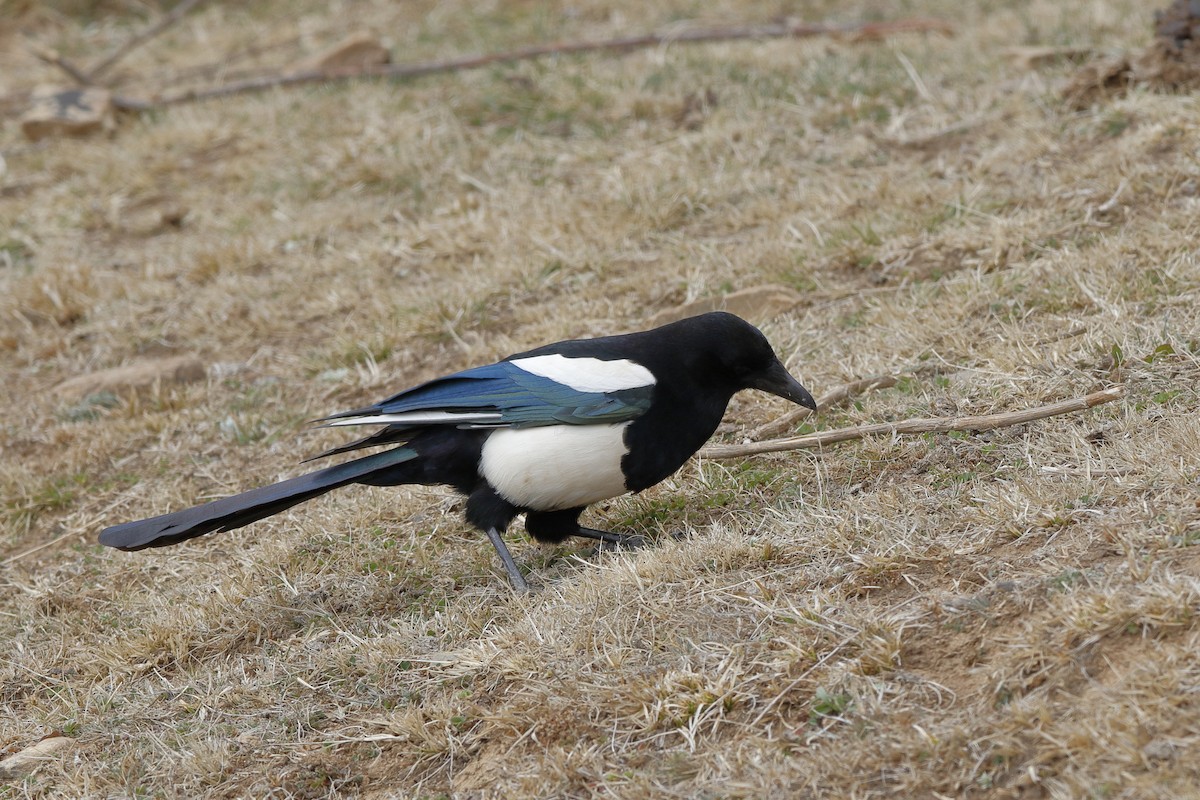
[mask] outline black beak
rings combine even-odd
[[[782,363],[777,358],[770,367],[748,383],[748,388],[758,389],[781,397],[816,411],[817,405],[811,394],[793,377],[789,374]]]

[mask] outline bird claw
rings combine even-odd
[[[644,548],[648,546],[650,542],[642,536],[614,534],[617,539],[613,540],[604,539],[598,542],[596,548],[597,552],[604,552],[624,550],[636,550]]]
[[[639,549],[648,545],[648,541],[643,537],[637,535],[617,534],[605,531],[581,527],[575,535],[580,537],[592,539],[597,541],[597,551],[603,551],[613,549]]]

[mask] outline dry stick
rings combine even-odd
[[[206,0],[181,0],[170,12],[154,23],[119,46],[111,53],[90,69],[86,74],[84,83],[94,83],[113,66],[135,49],[177,23],[188,13]]]
[[[40,551],[68,538],[79,534],[79,530],[72,530],[40,544],[0,561],[0,566],[7,566],[36,552]]]
[[[828,408],[846,401],[852,397],[872,390],[892,387],[898,383],[900,377],[893,375],[879,375],[854,381],[834,389],[817,399],[818,410],[823,411]],[[772,435],[790,427],[815,412],[806,407],[800,407],[756,428],[746,434],[749,439],[756,440],[766,435]]]
[[[35,45],[29,45],[29,52],[39,60],[57,67],[79,84],[85,86],[93,84],[86,72],[54,50]]]
[[[182,0],[179,4],[160,20],[126,41],[90,70],[84,70],[55,51],[35,46],[30,48],[33,55],[40,60],[57,67],[79,84],[92,87],[103,74],[132,51],[176,23],[204,0]]]
[[[1119,399],[1124,393],[1124,388],[1119,386],[1081,397],[1024,410],[978,416],[913,419],[890,423],[879,423],[832,430],[814,434],[739,445],[712,445],[701,450],[699,456],[714,459],[735,458],[765,453],[818,448],[840,442],[858,439],[880,434],[906,434],[959,431],[985,431],[1084,410]]]
[[[437,73],[474,69],[497,63],[508,63],[541,58],[547,56],[603,51],[625,52],[663,45],[750,39],[785,38],[806,38],[820,36],[843,36],[859,39],[874,39],[905,32],[935,32],[951,35],[955,31],[949,23],[936,19],[915,18],[890,22],[843,24],[784,24],[711,28],[671,33],[658,33],[594,41],[564,42],[537,45],[512,51],[416,63],[375,65],[364,68],[336,70],[308,70],[239,81],[220,86],[179,92],[147,101],[121,97],[113,100],[118,106],[130,110],[141,110],[279,87],[365,78],[411,78]]]
[[[167,86],[178,85],[190,80],[210,79],[219,75],[228,80],[243,80],[253,76],[262,74],[262,67],[244,67],[236,70],[233,65],[271,52],[294,48],[305,37],[298,35],[263,43],[255,43],[239,49],[226,52],[216,61],[198,64],[177,70],[167,77]]]

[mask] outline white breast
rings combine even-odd
[[[500,429],[489,435],[483,446],[480,473],[502,497],[515,505],[542,511],[559,510],[583,506],[628,492],[619,463],[628,450],[622,436],[630,422],[608,425],[561,425],[541,427]]]

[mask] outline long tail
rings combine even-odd
[[[232,530],[272,515],[339,487],[358,482],[364,477],[417,458],[417,451],[407,447],[398,447],[300,476],[275,484],[217,500],[192,508],[146,519],[121,524],[104,529],[99,536],[100,544],[128,551],[171,545],[211,532]]]

